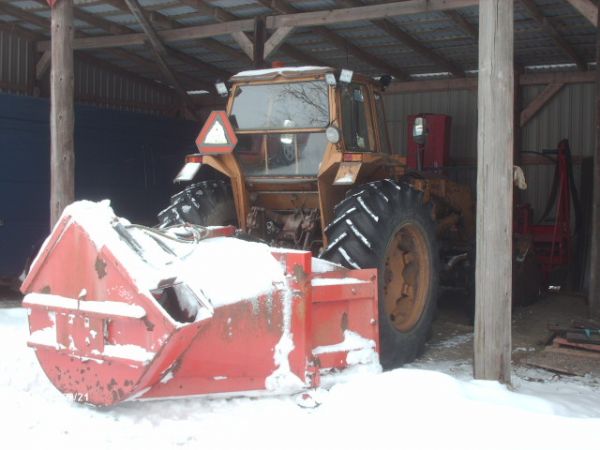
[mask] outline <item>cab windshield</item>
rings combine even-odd
[[[235,92],[230,117],[239,139],[235,154],[246,176],[291,176],[312,177],[317,174],[327,145],[325,129],[329,124],[329,108],[328,85],[322,80],[284,83],[238,86]]]
[[[236,89],[230,116],[232,123],[237,131],[297,129],[325,129],[329,123],[328,87],[324,80],[298,82],[239,86]]]

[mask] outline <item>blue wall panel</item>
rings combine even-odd
[[[134,222],[153,225],[157,212],[168,204],[169,197],[176,189],[171,182],[183,162],[183,156],[194,151],[194,139],[201,125],[192,122],[134,113],[83,106],[77,106],[75,120],[76,182],[76,198],[93,200],[110,199],[116,213]],[[49,102],[44,99],[0,94],[0,276],[17,274],[22,268],[33,247],[39,245],[49,230]]]

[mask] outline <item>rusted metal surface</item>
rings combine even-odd
[[[428,255],[427,244],[422,230],[417,229],[416,225],[410,224],[400,227],[396,233],[386,255],[384,274],[385,279],[384,300],[385,309],[395,327],[400,331],[406,332],[412,329],[421,317],[426,304],[429,289],[428,282],[431,276],[430,271],[431,264]]]
[[[41,250],[21,289],[26,295],[23,305],[29,309],[30,346],[34,348],[42,369],[58,390],[70,396],[76,401],[105,406],[137,398],[159,398],[247,391],[281,392],[286,387],[277,381],[282,365],[276,354],[279,343],[288,336],[292,346],[286,357],[290,375],[301,382],[301,388],[316,387],[319,382],[319,370],[347,367],[350,348],[313,355],[313,349],[343,344],[346,329],[373,343],[374,352],[378,349],[376,270],[347,270],[334,265],[313,273],[310,252],[273,250],[272,254],[280,262],[286,281],[271,293],[214,308],[213,314],[195,320],[170,314],[171,308],[157,294],[152,295],[131,276],[131,261],[116,258],[107,245],[96,247],[92,231],[68,216],[63,217]],[[229,236],[234,232],[232,227],[212,229],[212,236]]]

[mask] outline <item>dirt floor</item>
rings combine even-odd
[[[512,337],[513,353],[513,365],[526,366],[536,358],[550,342],[552,335],[547,327],[549,323],[567,325],[573,320],[587,320],[587,308],[584,296],[572,293],[550,293],[531,306],[513,308],[513,333]],[[413,364],[417,367],[425,367],[428,362],[447,361],[448,373],[459,369],[464,372],[464,365],[472,365],[473,345],[473,332],[472,315],[470,316],[467,307],[455,296],[445,295],[440,300],[437,316],[434,322],[431,338],[427,344],[425,353]],[[20,307],[21,295],[17,291],[4,287],[0,287],[0,307]]]
[[[555,292],[547,294],[531,306],[513,308],[512,329],[513,365],[524,367],[535,361],[552,339],[553,335],[548,329],[548,324],[568,325],[574,320],[588,320],[586,298],[579,294]],[[466,306],[458,298],[447,295],[441,298],[436,319],[433,325],[432,337],[427,344],[425,353],[413,365],[417,367],[427,367],[427,363],[433,361],[447,361],[448,372],[464,371],[464,365],[472,365],[473,355],[473,320]]]

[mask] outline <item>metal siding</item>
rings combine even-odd
[[[25,39],[20,35],[0,30],[0,92],[25,93],[31,81],[32,71],[31,63],[32,59],[31,53],[32,49],[29,41]]]
[[[158,211],[168,204],[169,198],[177,189],[171,182],[180,167],[185,154],[194,152],[194,140],[199,126],[193,122],[85,106],[77,106],[75,126],[76,172],[76,199],[100,200],[109,198],[116,212],[138,223],[153,225]],[[48,232],[49,212],[49,103],[46,99],[0,94],[0,224],[0,276],[17,274],[22,268],[34,245],[39,244]]]
[[[386,116],[390,132],[393,148],[398,149],[401,154],[405,154],[408,135],[407,124],[407,116],[418,113],[435,113],[446,114],[452,116],[451,144],[450,155],[452,159],[476,158],[477,130],[477,92],[466,90],[455,91],[391,94],[385,96]]]
[[[477,155],[477,90],[457,90],[441,92],[392,94],[385,96],[387,120],[393,147],[404,153],[406,148],[407,130],[407,117],[412,114],[423,112],[449,114],[452,118],[451,143],[450,158],[455,163],[467,160],[473,164]],[[555,148],[561,139],[568,138],[574,157],[592,156],[595,146],[595,86],[591,84],[568,84],[543,108],[530,121],[521,131],[521,151],[538,151]],[[534,210],[534,219],[537,220],[542,213],[550,193],[554,172],[554,165],[525,165],[524,170],[529,188],[521,194],[521,201],[530,203]],[[448,173],[451,178],[475,188],[476,184],[476,166],[461,165],[449,168]],[[545,86],[526,86],[522,88],[522,104],[526,105],[531,101],[543,90]],[[574,176],[579,187],[581,168],[577,163],[574,168]]]

